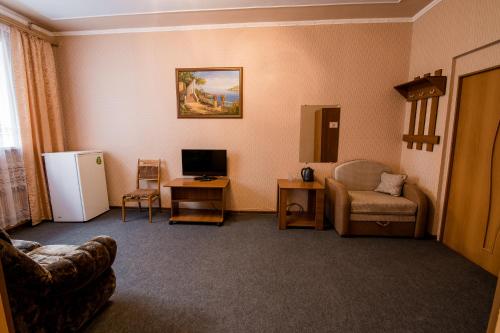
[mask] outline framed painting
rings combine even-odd
[[[243,100],[243,67],[218,67],[216,68],[176,68],[177,112],[178,118],[242,118]]]

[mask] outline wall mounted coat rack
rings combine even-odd
[[[435,71],[434,76],[431,76],[429,72],[422,77],[417,77],[412,81],[394,87],[407,101],[411,102],[411,110],[408,134],[403,135],[403,141],[407,142],[407,148],[411,150],[416,142],[416,149],[421,150],[425,142],[427,151],[433,151],[433,146],[439,143],[440,137],[435,134],[439,97],[446,94],[446,87],[447,77],[442,75],[442,70],[440,69]],[[430,98],[431,104],[428,130],[428,134],[424,134],[426,118],[427,118],[427,105]],[[415,130],[417,107],[420,103],[419,121],[416,135]]]

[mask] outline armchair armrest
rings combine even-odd
[[[424,237],[426,229],[427,219],[428,203],[427,198],[425,195],[416,185],[412,184],[405,183],[403,190],[403,196],[409,200],[417,204],[417,212],[415,224],[415,231],[414,238],[420,238]]]
[[[350,209],[350,200],[349,195],[347,189],[345,185],[329,177],[325,179],[327,199],[329,201],[331,209],[331,216],[334,220],[333,223],[336,230],[340,236],[346,235],[348,232]]]
[[[51,291],[58,294],[76,290],[86,285],[98,277],[104,272],[109,269],[114,261],[116,254],[116,243],[112,238],[105,236],[98,236],[78,247],[70,246],[45,246],[32,252],[50,276],[50,285]]]
[[[41,297],[45,296],[49,292],[50,278],[50,274],[46,269],[23,252],[15,248],[12,243],[8,243],[2,239],[0,242],[0,256],[6,283],[10,294],[11,290],[15,294],[35,294]]]

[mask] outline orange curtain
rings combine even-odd
[[[11,32],[13,72],[23,153],[31,218],[33,224],[37,224],[44,220],[52,220],[48,190],[44,171],[42,153],[64,151],[64,145],[62,115],[59,97],[54,56],[51,43],[13,28]]]

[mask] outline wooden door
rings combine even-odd
[[[340,120],[340,108],[323,108],[315,112],[314,148],[314,162],[336,162],[338,158],[339,130]]]
[[[499,129],[500,123],[500,68],[493,69],[461,78],[459,84],[459,98],[457,118],[455,125],[454,144],[444,234],[443,240],[445,244],[496,276],[500,269],[500,137]]]

